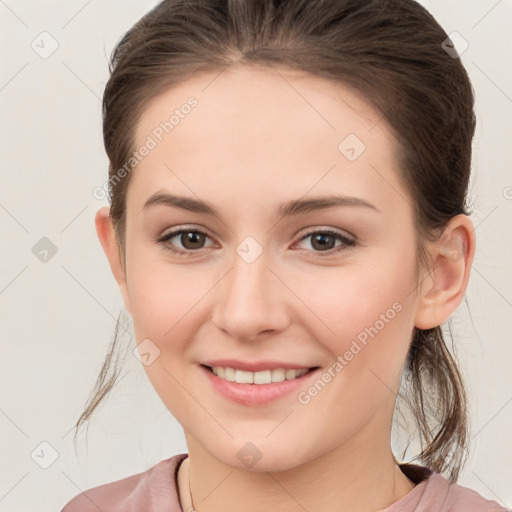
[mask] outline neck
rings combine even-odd
[[[414,485],[400,470],[390,449],[386,451],[376,451],[374,446],[366,445],[365,449],[341,446],[306,463],[288,470],[275,472],[258,472],[242,470],[225,464],[213,457],[196,442],[188,436],[189,457],[180,466],[178,477],[180,498],[183,511],[212,512],[234,512],[240,510],[248,512],[258,512],[265,510],[284,512],[301,509],[308,510],[335,510],[339,512],[378,512],[390,506],[411,491]],[[191,492],[193,503],[190,498],[189,487]]]

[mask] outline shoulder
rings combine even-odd
[[[168,459],[160,461],[146,471],[89,489],[75,496],[65,505],[61,512],[96,512],[100,510],[104,512],[138,512],[142,509],[146,512],[156,512],[164,509],[170,512],[180,512],[179,500],[176,483],[176,472],[179,465],[188,455],[184,454],[178,454]]]
[[[496,501],[489,500],[473,490],[455,483],[451,483],[445,476],[427,467],[410,463],[400,464],[401,471],[417,485],[408,494],[388,508],[385,512],[503,512],[512,512]]]
[[[429,478],[425,491],[417,511],[424,512],[430,511],[434,505],[439,512],[511,512],[494,500],[489,500],[473,490],[455,483],[451,483],[441,474],[434,472]]]

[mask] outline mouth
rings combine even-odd
[[[280,368],[266,369],[254,372],[250,371],[221,366],[212,366],[201,364],[201,366],[221,380],[239,384],[266,385],[293,380],[298,380],[302,378],[306,375],[321,368],[318,366],[307,368]]]

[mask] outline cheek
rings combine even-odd
[[[408,277],[403,270],[399,273],[395,269],[376,266],[361,265],[330,271],[328,279],[323,280],[326,284],[319,286],[321,280],[313,278],[302,281],[298,294],[307,298],[307,306],[316,315],[319,326],[317,332],[325,339],[331,339],[332,348],[337,352],[347,348],[346,343],[358,337],[363,340],[368,329],[374,326],[380,331],[389,331],[390,324],[401,325],[406,316],[403,312],[411,306],[412,275]]]
[[[313,383],[311,388],[304,390],[305,394],[301,398],[306,401],[311,400],[315,409],[319,411],[328,411],[331,426],[327,429],[334,442],[341,436],[349,436],[376,415],[385,414],[391,410],[398,391],[410,340],[409,332],[411,315],[409,305],[394,299],[400,297],[394,288],[382,289],[380,294],[366,295],[361,290],[350,297],[338,299],[338,303],[328,302],[329,297],[325,297],[330,309],[324,311],[331,319],[337,318],[330,323],[336,335],[325,334],[324,328],[318,341],[326,347],[332,356],[332,362],[325,370],[332,378],[325,376],[327,383],[324,391],[317,392],[314,388],[322,390],[325,386]]]
[[[143,337],[154,337],[161,341],[168,338],[176,339],[176,331],[182,329],[181,323],[186,323],[186,314],[194,314],[196,308],[209,289],[204,273],[194,272],[193,265],[173,265],[165,261],[165,254],[155,257],[154,250],[133,247],[130,259],[127,263],[127,277],[133,321]]]
[[[410,293],[414,282],[412,259],[400,259],[396,253],[387,258],[381,256],[379,263],[347,267],[331,273],[328,284],[321,287],[313,285],[314,279],[303,281],[299,293],[308,299],[308,305],[321,321],[311,316],[316,339],[328,349],[335,361],[340,355],[342,360],[334,371],[339,378],[334,379],[341,393],[348,400],[356,396],[355,401],[363,399],[370,403],[387,392],[386,387],[393,388],[399,378],[409,346],[414,325],[413,318],[414,296]],[[345,395],[343,390],[352,389],[350,395]]]
[[[192,271],[192,266],[180,266],[167,264],[144,252],[142,248],[133,248],[127,268],[132,319],[137,345],[143,341],[145,349],[138,353],[150,353],[151,361],[143,366],[145,372],[153,387],[170,412],[185,425],[188,417],[187,410],[190,405],[190,397],[181,384],[186,378],[183,359],[188,345],[196,334],[198,315],[202,315],[200,299],[207,291],[203,276],[201,289],[196,272],[196,283]]]

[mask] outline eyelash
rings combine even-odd
[[[328,229],[323,230],[311,231],[306,233],[303,231],[299,233],[300,238],[295,242],[297,243],[313,235],[318,234],[330,235],[344,243],[342,245],[327,251],[311,251],[314,255],[314,257],[321,257],[331,256],[336,253],[352,248],[356,245],[355,241],[348,238],[336,231]],[[166,234],[164,237],[154,239],[157,243],[162,244],[166,250],[184,257],[190,257],[195,255],[199,250],[188,250],[186,251],[174,248],[167,241],[180,234],[189,232],[202,234],[210,238],[208,234],[200,229],[190,228],[182,228]]]

